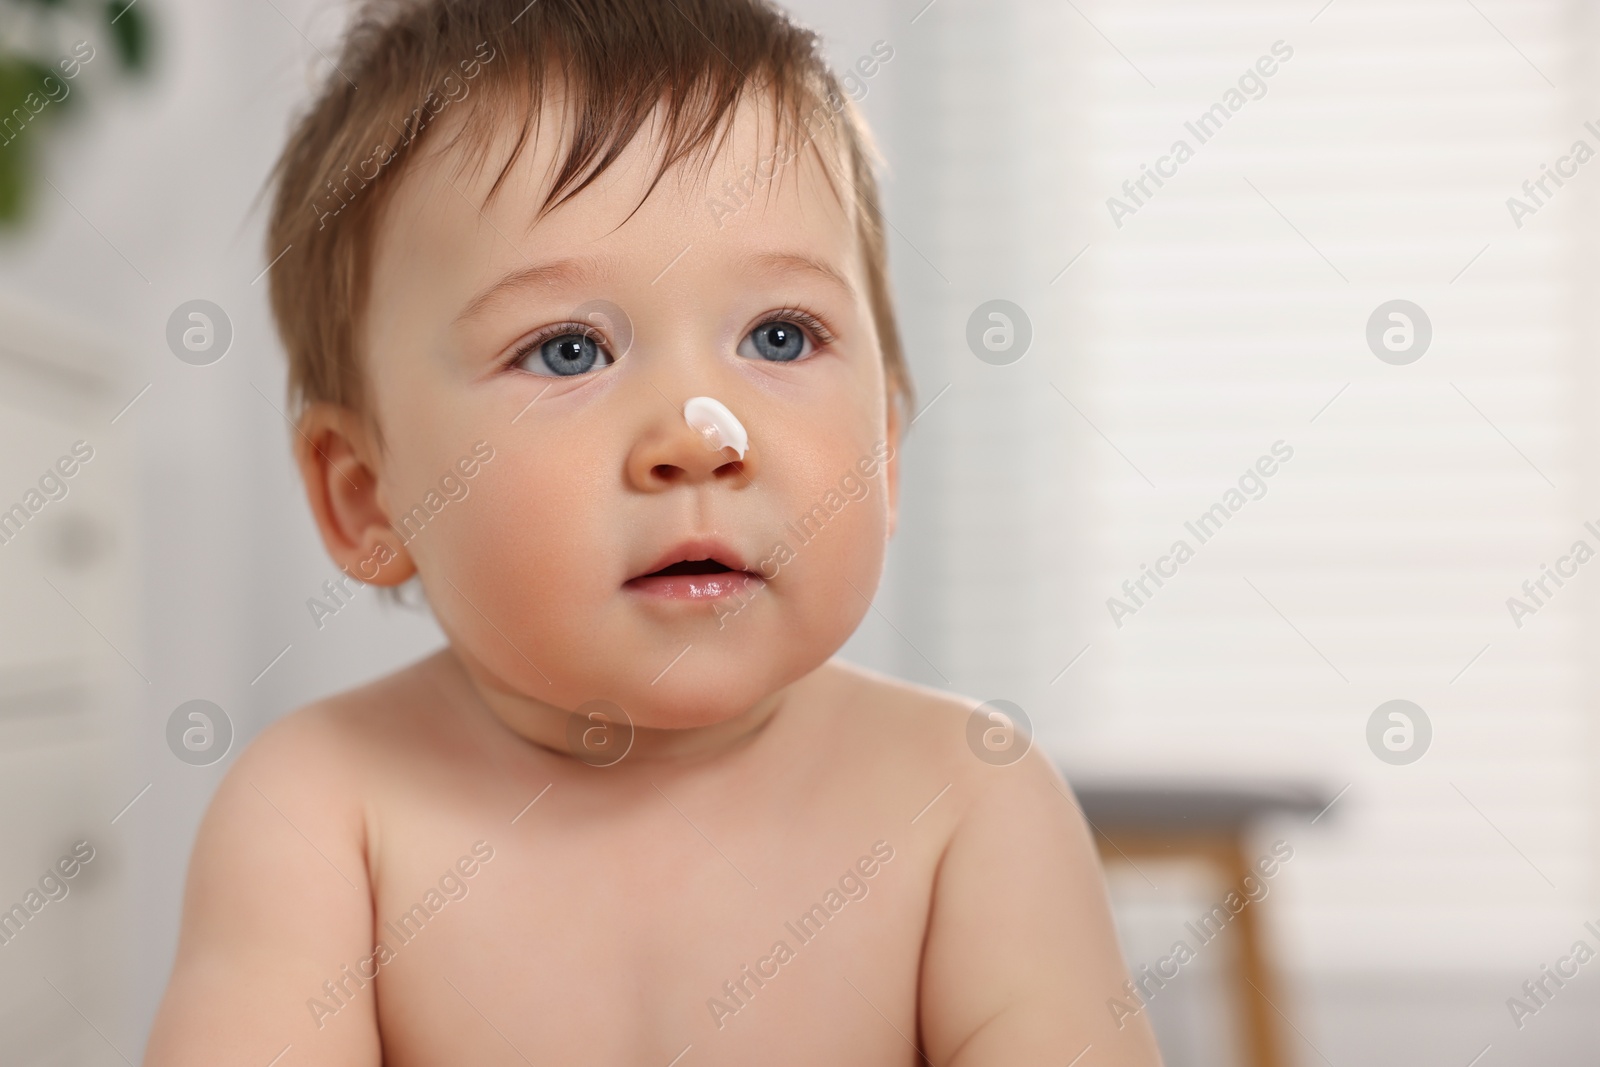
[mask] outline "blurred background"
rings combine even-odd
[[[1150,1013],[1170,1065],[1578,1065],[1600,1060],[1600,922],[1595,641],[1600,592],[1596,361],[1600,272],[1600,6],[1575,0],[1038,0],[797,0],[787,6],[822,33],[858,99],[884,147],[891,265],[921,409],[903,446],[902,516],[879,599],[843,655],[902,678],[1019,708],[1097,823],[1130,969],[1148,977],[1123,1010]],[[426,654],[443,640],[424,609],[387,607],[368,589],[319,624],[307,605],[338,572],[320,546],[290,459],[282,358],[266,308],[258,190],[288,127],[339,42],[344,5],[303,0],[0,0],[0,910],[17,904],[82,840],[94,853],[17,934],[0,933],[0,1064],[137,1063],[173,958],[185,865],[198,819],[231,758],[275,716]],[[1225,903],[1257,860],[1275,860],[1241,911]]]

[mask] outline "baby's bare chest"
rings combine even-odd
[[[378,1019],[389,1067],[448,1062],[602,1064],[915,1064],[917,980],[939,842],[936,826],[912,823],[911,793],[822,781],[788,797],[780,781],[727,791],[694,782],[638,779],[620,793],[557,778],[519,809],[496,798],[483,804],[452,802],[411,813],[405,838],[387,834],[374,888]]]

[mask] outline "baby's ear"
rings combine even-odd
[[[417,572],[403,541],[389,521],[379,498],[375,451],[368,428],[358,414],[343,406],[317,401],[308,406],[300,420],[294,444],[295,455],[313,514],[330,557],[347,573],[367,584],[398,586]]]

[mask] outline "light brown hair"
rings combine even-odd
[[[488,193],[492,200],[530,136],[536,136],[542,99],[558,82],[564,90],[564,138],[569,144],[539,218],[586,187],[610,165],[664,103],[663,154],[651,191],[671,166],[714,148],[744,95],[761,92],[773,102],[774,149],[816,150],[836,196],[835,170],[852,191],[856,225],[891,404],[899,404],[904,427],[914,398],[890,298],[885,235],[874,168],[881,160],[856,107],[822,57],[820,39],[765,0],[363,0],[315,99],[297,120],[266,184],[274,190],[265,246],[268,260],[281,255],[269,275],[271,308],[288,355],[290,404],[296,420],[311,401],[336,402],[362,415],[382,449],[382,430],[367,403],[360,338],[381,211],[444,109],[466,109],[456,139],[481,163],[508,112],[521,118],[521,136]],[[830,162],[818,143],[827,143],[839,162]]]

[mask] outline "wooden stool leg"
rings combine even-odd
[[[1246,904],[1232,924],[1238,928],[1237,957],[1235,989],[1242,1012],[1243,1032],[1249,1063],[1254,1067],[1287,1067],[1282,1051],[1275,1008],[1281,1001],[1274,974],[1268,963],[1262,942],[1257,903]],[[1234,887],[1242,888],[1244,876],[1251,875],[1257,883],[1261,880],[1246,859],[1241,843],[1235,840],[1229,848]]]
[[[1281,1040],[1276,1006],[1282,1006],[1281,994],[1262,939],[1258,903],[1250,902],[1227,925],[1237,929],[1236,954],[1227,970],[1234,1000],[1238,1007],[1244,1062],[1250,1067],[1288,1067],[1289,1061]],[[1250,866],[1241,840],[1231,837],[1185,838],[1154,835],[1125,836],[1117,843],[1097,832],[1096,836],[1104,862],[1123,861],[1131,864],[1130,854],[1166,859],[1185,858],[1206,863],[1232,883],[1227,888],[1241,892],[1246,875],[1260,881],[1259,874]]]

